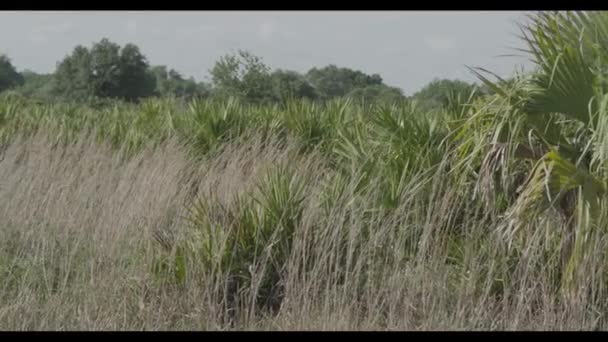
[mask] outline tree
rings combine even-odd
[[[0,92],[23,84],[23,78],[21,74],[17,72],[15,68],[12,64],[10,59],[5,55],[0,55]]]
[[[209,85],[202,83],[198,84],[192,77],[188,79],[184,79],[180,73],[172,69],[168,71],[166,66],[154,66],[150,70],[154,77],[156,86],[155,90],[155,94],[161,96],[172,96],[189,99],[197,97],[202,98],[208,97],[210,93]]]
[[[148,67],[148,63],[145,56],[141,53],[138,47],[133,44],[127,44],[122,48],[119,59],[118,74],[119,72],[119,89],[116,89],[116,96],[131,101],[144,97],[151,96],[156,88],[156,79],[147,73]]]
[[[348,97],[356,101],[367,103],[376,103],[393,104],[398,102],[404,99],[403,93],[399,88],[387,86],[383,84],[379,85],[373,85],[361,88],[356,88],[346,95]]]
[[[207,98],[211,96],[212,96],[213,92],[212,85],[208,83],[204,82],[200,82],[196,84],[196,95],[201,98]]]
[[[146,96],[151,96],[155,87],[155,80],[148,72],[148,62],[137,46],[130,44],[125,45],[122,49],[119,45],[111,42],[105,38],[94,44],[90,50],[80,45],[75,48],[71,55],[65,57],[58,65],[55,73],[56,85],[58,92],[68,99],[112,98],[123,99],[129,101],[133,101]]]
[[[265,65],[259,57],[253,55],[247,51],[239,50],[237,54],[227,55],[221,57],[210,71],[214,88],[217,95],[221,97],[227,97],[232,96],[253,103],[262,103],[272,101],[272,81],[270,73],[270,68]]]
[[[304,76],[294,71],[275,70],[271,75],[274,100],[280,102],[288,98],[305,99],[313,100],[318,98],[318,95],[315,89]]]
[[[344,96],[356,88],[363,88],[368,86],[379,85],[383,84],[383,80],[378,74],[368,75],[360,71],[356,71],[348,68],[339,68],[333,64],[320,69],[314,68],[308,71],[306,76],[309,81],[316,89],[322,97],[327,98],[340,97]]]
[[[93,78],[93,71],[91,65],[91,55],[87,48],[79,45],[74,48],[71,55],[65,57],[62,61],[58,63],[54,76],[55,80],[56,90],[62,97],[72,99],[87,99],[95,95],[95,92],[92,80]]]
[[[119,97],[120,89],[120,83],[122,79],[121,74],[120,46],[104,38],[99,42],[94,44],[90,52],[91,62],[91,71],[92,76],[90,80],[92,84],[95,95],[102,97],[114,98]]]
[[[422,107],[427,110],[435,108],[440,108],[448,105],[450,98],[460,95],[462,97],[467,98],[473,91],[477,87],[473,84],[470,84],[459,80],[439,79],[435,79],[413,95],[413,98],[419,101]]]
[[[23,78],[23,84],[14,90],[24,96],[41,100],[51,100],[54,96],[54,79],[52,74],[39,74],[29,70],[24,70],[21,74]]]

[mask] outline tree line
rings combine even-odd
[[[407,98],[399,88],[387,85],[379,74],[370,75],[358,70],[330,65],[320,68],[314,67],[304,74],[295,71],[278,69],[274,71],[264,63],[261,58],[243,50],[221,57],[209,71],[211,82],[197,82],[193,77],[187,78],[175,70],[163,65],[150,65],[147,58],[136,45],[131,43],[121,46],[105,38],[89,47],[77,45],[71,53],[58,63],[54,72],[50,74],[39,74],[28,70],[18,72],[7,55],[0,55],[0,92],[9,91],[41,101],[74,101],[119,100],[131,102],[150,97],[175,97],[187,99],[202,98],[236,98],[244,102],[257,104],[280,103],[289,99],[307,99],[313,101],[323,101],[338,97],[344,97],[367,103],[395,103]],[[421,100],[427,107],[443,106],[453,94],[470,94],[476,86],[459,80],[436,79],[411,97]]]

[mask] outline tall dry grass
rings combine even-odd
[[[54,144],[43,132],[10,143],[0,157],[0,330],[206,330],[235,329],[306,330],[565,329],[605,329],[607,325],[605,273],[607,238],[596,232],[583,266],[582,287],[568,297],[559,293],[555,262],[563,224],[547,214],[528,224],[525,249],[510,248],[497,227],[501,217],[483,214],[483,203],[473,201],[451,181],[443,168],[417,174],[407,180],[398,207],[388,210],[374,210],[380,179],[370,179],[370,186],[358,190],[355,177],[345,178],[326,166],[317,153],[301,154],[297,143],[279,143],[255,137],[240,143],[228,144],[202,160],[193,161],[184,147],[173,141],[124,159],[110,147],[84,135],[67,145]],[[231,289],[228,270],[205,267],[200,258],[196,227],[187,219],[195,202],[234,209],[199,218],[228,228],[226,212],[238,212],[244,204],[237,195],[256,194],[259,182],[275,170],[290,170],[293,180],[304,180],[300,219],[296,222],[286,257],[279,261],[281,299],[273,312],[258,304],[262,275],[275,260],[262,258],[249,265],[249,275],[236,294]],[[178,252],[182,246],[184,275],[177,282],[170,272],[159,272],[154,266]],[[262,207],[251,206],[262,215],[267,215]]]

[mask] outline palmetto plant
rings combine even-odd
[[[212,198],[201,197],[194,202],[188,218],[195,236],[188,244],[190,249],[194,249],[203,268],[209,271],[224,274],[236,285],[231,296],[237,296],[237,291],[249,291],[254,304],[272,308],[279,304],[281,295],[280,289],[285,270],[285,265],[290,255],[293,235],[301,217],[308,179],[305,174],[286,165],[278,165],[268,171],[257,183],[251,192],[236,196],[230,205],[223,205]]]
[[[488,188],[494,173],[502,171],[502,191],[507,190],[509,182],[513,183],[518,170],[529,170],[526,180],[518,179],[517,195],[507,211],[506,232],[509,239],[516,240],[518,229],[523,226],[522,222],[530,222],[535,215],[551,209],[562,213],[574,235],[574,245],[563,252],[566,260],[563,271],[562,286],[567,289],[574,288],[575,273],[585,249],[589,229],[596,229],[599,204],[604,199],[607,183],[605,141],[606,123],[605,66],[608,59],[608,12],[568,13],[553,12],[529,15],[530,22],[522,27],[522,37],[528,45],[527,51],[538,69],[527,77],[519,77],[509,82],[502,80],[495,83],[478,73],[479,78],[498,94],[485,101],[485,108],[472,115],[461,131],[463,142],[460,147],[470,160],[476,158],[480,180]],[[474,133],[471,129],[478,129],[480,133]]]

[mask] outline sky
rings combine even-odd
[[[42,73],[53,72],[57,63],[80,44],[88,47],[105,37],[118,44],[135,43],[146,56],[151,65],[166,65],[187,77],[191,76],[200,81],[209,81],[209,70],[222,55],[233,53],[240,49],[247,50],[258,56],[273,69],[285,69],[305,72],[311,68],[332,64],[381,75],[385,83],[402,88],[407,96],[437,77],[475,81],[474,77],[466,67],[483,67],[502,76],[512,75],[516,69],[530,70],[531,63],[515,49],[525,47],[517,36],[519,32],[517,24],[523,22],[525,12],[491,11],[343,11],[233,11],[82,11],[68,12],[2,11],[0,15],[0,52],[8,55],[19,70],[27,69]],[[501,56],[514,54],[521,56]]]

